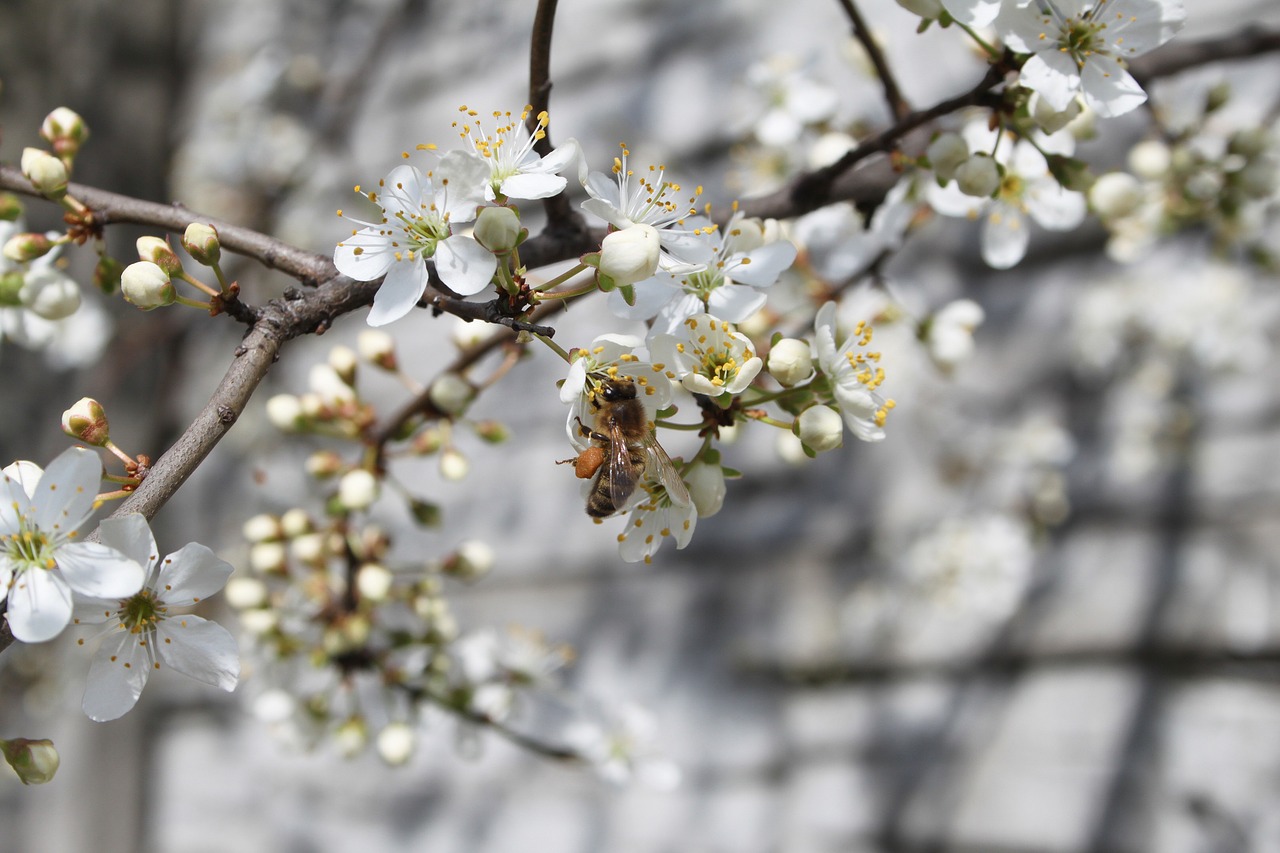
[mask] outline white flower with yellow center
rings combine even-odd
[[[125,596],[137,592],[144,582],[144,568],[129,555],[105,544],[78,541],[79,529],[91,517],[103,471],[99,456],[82,448],[71,448],[59,455],[45,471],[31,462],[18,462],[5,468],[0,478],[0,590],[7,591],[7,616],[13,636],[24,642],[42,642],[57,636],[73,616],[72,593],[90,596]]]
[[[459,129],[460,136],[471,145],[473,151],[488,165],[490,172],[486,194],[489,201],[496,201],[499,197],[531,200],[553,197],[563,190],[568,181],[558,174],[576,161],[581,163],[580,149],[576,140],[570,139],[545,156],[539,156],[533,149],[534,144],[543,137],[550,118],[545,110],[538,115],[537,129],[531,136],[525,124],[533,107],[527,105],[517,119],[511,112],[493,111],[495,126],[491,133],[486,133],[478,118],[479,112],[463,106],[458,109],[467,115],[470,121],[454,122],[453,127]]]
[[[755,354],[753,344],[746,336],[734,330],[731,324],[712,315],[703,313],[685,319],[675,334],[661,334],[654,337],[652,347],[656,367],[667,371],[671,378],[678,381],[692,393],[717,397],[727,394],[737,395],[749,386],[763,367],[763,360]]]
[[[366,196],[383,210],[379,222],[356,222],[364,226],[336,246],[333,260],[339,272],[359,281],[373,281],[384,276],[367,319],[370,326],[382,326],[408,314],[424,293],[428,280],[425,260],[431,257],[442,282],[462,297],[480,292],[489,284],[497,265],[496,257],[469,236],[454,233],[453,226],[473,220],[489,186],[490,168],[481,158],[468,152],[454,151],[443,155],[435,169],[425,173],[410,165],[397,166],[380,184],[380,190]]]
[[[692,272],[705,267],[712,260],[713,250],[704,238],[706,229],[688,226],[685,219],[697,213],[696,204],[701,191],[700,186],[693,196],[683,201],[677,200],[676,195],[682,192],[680,184],[666,180],[665,167],[651,167],[638,175],[627,165],[629,153],[624,144],[621,157],[614,159],[611,176],[592,171],[584,183],[584,188],[591,197],[582,203],[582,208],[601,219],[617,230],[624,230],[635,225],[649,225],[658,231],[661,247],[659,268],[675,273]]]
[[[1056,112],[1066,110],[1077,93],[1099,116],[1110,117],[1130,112],[1146,101],[1147,95],[1126,69],[1126,62],[1169,41],[1185,23],[1185,10],[1180,0],[1023,0],[1007,8],[996,25],[1006,44],[1016,52],[1031,54],[1019,73],[1020,84],[1037,92]]]
[[[884,425],[889,411],[894,407],[894,402],[881,397],[879,391],[886,374],[879,365],[880,353],[869,349],[874,331],[868,322],[859,322],[842,345],[837,336],[836,320],[837,308],[835,301],[822,305],[816,317],[814,349],[822,372],[831,382],[833,396],[846,425],[855,436],[864,441],[881,441],[885,436]]]
[[[241,669],[235,639],[218,624],[190,614],[175,613],[173,609],[191,607],[223,589],[233,569],[205,546],[194,542],[159,561],[157,546],[144,516],[130,515],[102,522],[101,540],[147,568],[146,584],[133,595],[90,598],[76,603],[77,624],[107,624],[107,633],[91,664],[82,708],[90,718],[100,722],[119,718],[135,705],[152,672],[164,664],[195,679],[228,691],[235,689]]]
[[[566,427],[571,444],[580,452],[592,445],[589,438],[583,435],[580,424],[592,429],[597,408],[591,404],[605,380],[632,380],[638,388],[637,397],[644,406],[648,420],[653,421],[658,411],[670,405],[672,396],[671,382],[663,369],[652,364],[644,354],[639,337],[606,333],[596,338],[589,348],[580,348],[571,352],[573,360],[560,391],[561,401],[571,406]]]

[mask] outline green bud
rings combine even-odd
[[[111,295],[120,287],[122,273],[125,267],[121,262],[106,254],[100,256],[94,270],[93,277],[94,284],[105,294]]]
[[[15,235],[8,240],[0,251],[5,258],[20,263],[26,263],[44,256],[56,246],[44,233],[24,232]]]
[[[218,263],[220,259],[220,243],[216,229],[211,225],[196,223],[191,223],[185,230],[182,240],[183,247],[197,262],[207,266],[212,266]]]
[[[80,115],[66,107],[58,107],[48,114],[42,123],[41,134],[52,146],[58,157],[68,161],[74,158],[82,145],[89,137],[89,130]]]
[[[64,433],[93,446],[106,446],[109,442],[109,428],[107,416],[101,404],[91,398],[84,397],[63,413],[61,423]]]
[[[59,200],[66,195],[69,177],[66,165],[56,157],[43,150],[29,147],[24,149],[21,159],[21,171],[40,194],[51,200]]]
[[[11,193],[5,192],[0,194],[0,221],[17,221],[23,214],[24,208],[19,198]]]
[[[60,758],[52,741],[48,739],[36,739],[17,738],[10,740],[0,740],[0,751],[3,751],[5,759],[14,770],[25,785],[43,784],[52,780],[60,764]]]
[[[148,261],[158,266],[170,276],[180,273],[182,269],[181,261],[172,249],[166,239],[152,236],[139,237],[136,243],[139,259],[143,261]]]

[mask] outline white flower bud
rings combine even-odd
[[[346,473],[339,482],[338,491],[338,500],[347,510],[360,510],[368,508],[377,498],[379,494],[379,484],[375,474],[363,468],[357,468]]]
[[[182,240],[183,247],[197,262],[206,266],[212,266],[220,261],[220,242],[216,229],[211,225],[200,223],[191,223],[185,230]]]
[[[105,446],[109,440],[109,426],[105,411],[101,404],[91,398],[84,397],[63,413],[61,423],[64,433],[93,446]]]
[[[468,540],[461,543],[450,557],[445,560],[443,568],[446,573],[467,580],[475,579],[489,572],[495,561],[495,555],[492,548],[485,542],[478,540]]]
[[[493,254],[506,254],[517,246],[522,232],[522,228],[518,214],[510,207],[488,206],[481,209],[473,228],[473,238]]]
[[[245,610],[264,607],[268,600],[268,591],[266,586],[260,579],[242,576],[235,576],[230,579],[225,586],[223,594],[226,601],[238,610]]]
[[[1105,221],[1123,218],[1135,212],[1143,202],[1143,187],[1137,178],[1125,172],[1111,172],[1098,177],[1089,191],[1088,198],[1091,205],[1100,218]]]
[[[74,280],[53,267],[43,266],[28,271],[19,292],[19,299],[26,308],[44,319],[54,321],[64,319],[75,313],[80,308],[81,298],[79,286]]]
[[[329,365],[343,382],[348,385],[354,385],[356,372],[358,364],[356,353],[347,346],[339,345],[332,348],[328,355],[327,361]]]
[[[140,261],[150,261],[159,267],[171,276],[182,271],[181,261],[165,239],[153,236],[144,236],[137,239],[136,244],[138,254]]]
[[[395,342],[391,335],[384,331],[370,328],[361,331],[357,338],[357,350],[360,356],[368,362],[385,370],[394,371],[397,367],[397,361],[395,351]]]
[[[653,276],[657,270],[660,254],[660,241],[658,233],[652,226],[641,224],[608,234],[601,244],[600,272],[612,279],[616,286],[630,285]]]
[[[971,300],[961,299],[948,304],[934,314],[930,320],[926,342],[930,356],[942,370],[950,370],[970,356],[974,348],[973,331],[985,320],[985,313],[979,305]]]
[[[842,446],[844,425],[840,414],[830,407],[823,405],[817,405],[805,410],[798,419],[799,438],[803,444],[818,453],[829,451]]]
[[[25,263],[44,256],[52,250],[55,245],[46,234],[31,232],[24,232],[16,234],[6,241],[0,252],[5,258],[20,263]]]
[[[140,261],[129,265],[121,274],[121,289],[126,300],[143,310],[148,310],[173,304],[177,297],[177,292],[164,269],[151,261]]]
[[[401,766],[407,763],[414,753],[416,746],[416,734],[411,727],[403,723],[389,723],[379,733],[376,743],[376,748],[382,760],[390,766]]]
[[[279,624],[279,616],[276,610],[269,608],[250,608],[239,611],[239,621],[242,629],[252,635],[261,636],[275,629]]]
[[[282,537],[282,532],[279,520],[275,516],[263,513],[254,516],[245,521],[242,527],[242,535],[248,542],[253,543],[276,540]]]
[[[932,141],[925,151],[935,174],[944,182],[949,181],[953,178],[958,167],[969,158],[969,149],[967,143],[959,134],[952,132],[944,132]]]
[[[65,164],[58,158],[40,149],[28,147],[24,149],[21,158],[21,171],[41,195],[52,200],[59,200],[67,194],[68,174]]]
[[[309,475],[317,479],[326,479],[339,473],[345,468],[345,464],[339,454],[330,450],[321,450],[310,455],[306,460],[305,469]]]
[[[452,481],[460,481],[466,478],[469,472],[469,463],[465,456],[455,449],[450,447],[445,449],[440,455],[439,464],[441,475],[446,479]]]
[[[792,387],[805,382],[814,375],[811,347],[806,341],[792,338],[783,338],[776,343],[769,352],[767,367],[770,374],[781,384],[786,387]]]
[[[24,785],[43,784],[52,780],[60,764],[59,755],[52,741],[48,739],[33,740],[24,738],[0,741],[0,750],[9,764],[18,775]]]
[[[279,542],[259,542],[250,547],[249,560],[251,568],[260,573],[273,573],[285,571],[287,563],[287,551],[285,545]]]
[[[378,603],[386,600],[394,580],[394,576],[391,571],[379,564],[373,563],[366,563],[359,568],[356,577],[356,586],[362,598],[370,602]]]
[[[271,424],[281,431],[290,432],[297,430],[302,426],[303,412],[301,403],[298,397],[290,394],[277,394],[268,399],[266,406],[266,414]]]
[[[961,192],[967,195],[980,198],[989,198],[1000,185],[1000,174],[995,160],[987,154],[975,154],[956,167],[954,176]]]
[[[61,157],[74,157],[83,143],[89,138],[89,131],[82,117],[74,111],[66,107],[57,107],[46,116],[41,127],[41,136],[52,145],[56,154]]]
[[[725,478],[722,466],[699,461],[682,475],[700,519],[712,516],[719,512],[722,507],[726,492]]]
[[[333,366],[327,363],[317,363],[310,368],[308,376],[308,385],[323,401],[331,403],[341,403],[355,400],[355,392],[351,386]]]
[[[300,562],[316,565],[325,559],[326,553],[324,536],[319,533],[308,533],[295,537],[290,541],[289,550],[292,557]]]
[[[313,528],[312,520],[305,510],[298,508],[294,508],[285,512],[280,519],[280,523],[283,534],[286,538],[294,538],[312,532]]]
[[[898,5],[907,10],[923,18],[930,19],[936,19],[942,14],[943,10],[940,0],[897,0]]]
[[[440,375],[431,385],[429,391],[429,398],[433,405],[441,412],[448,415],[457,416],[464,413],[474,398],[476,393],[472,385],[462,377],[455,373],[449,372]]]
[[[1167,174],[1172,164],[1172,155],[1169,148],[1163,141],[1153,139],[1137,143],[1130,151],[1127,160],[1130,170],[1139,178],[1152,181],[1163,179]]]
[[[368,728],[362,717],[354,716],[347,719],[336,728],[333,735],[335,745],[342,757],[347,758],[353,758],[364,750],[368,742]]]
[[[451,333],[451,337],[455,345],[461,349],[469,349],[484,343],[497,334],[500,329],[497,325],[483,322],[467,321],[456,317]]]

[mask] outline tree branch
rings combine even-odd
[[[886,102],[891,116],[899,121],[905,119],[911,112],[911,108],[901,92],[900,88],[883,52],[873,36],[858,8],[852,0],[837,0],[851,21],[853,35],[865,50],[881,82]]]

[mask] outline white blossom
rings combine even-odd
[[[560,174],[566,167],[583,161],[577,140],[570,139],[543,157],[533,150],[534,143],[545,137],[550,117],[545,110],[537,116],[537,130],[531,135],[525,125],[532,108],[527,105],[518,117],[510,112],[493,111],[495,125],[491,133],[486,133],[478,118],[479,113],[464,106],[459,109],[468,116],[469,121],[454,122],[453,127],[460,128],[460,135],[471,147],[473,152],[486,163],[490,171],[486,192],[489,201],[503,197],[528,200],[552,197],[560,193],[568,183]]]
[[[667,371],[669,377],[680,382],[689,392],[716,397],[726,394],[739,394],[749,386],[763,367],[763,360],[755,354],[753,343],[745,336],[734,330],[730,323],[704,312],[685,319],[675,334],[663,334],[653,337],[652,348],[656,367]]]
[[[827,302],[820,308],[815,321],[815,349],[821,371],[831,380],[834,399],[847,426],[854,435],[864,441],[880,441],[885,437],[884,424],[894,401],[885,399],[878,393],[886,375],[879,365],[880,353],[868,349],[874,331],[868,322],[860,322],[842,344],[837,337],[837,307],[835,302]]]

